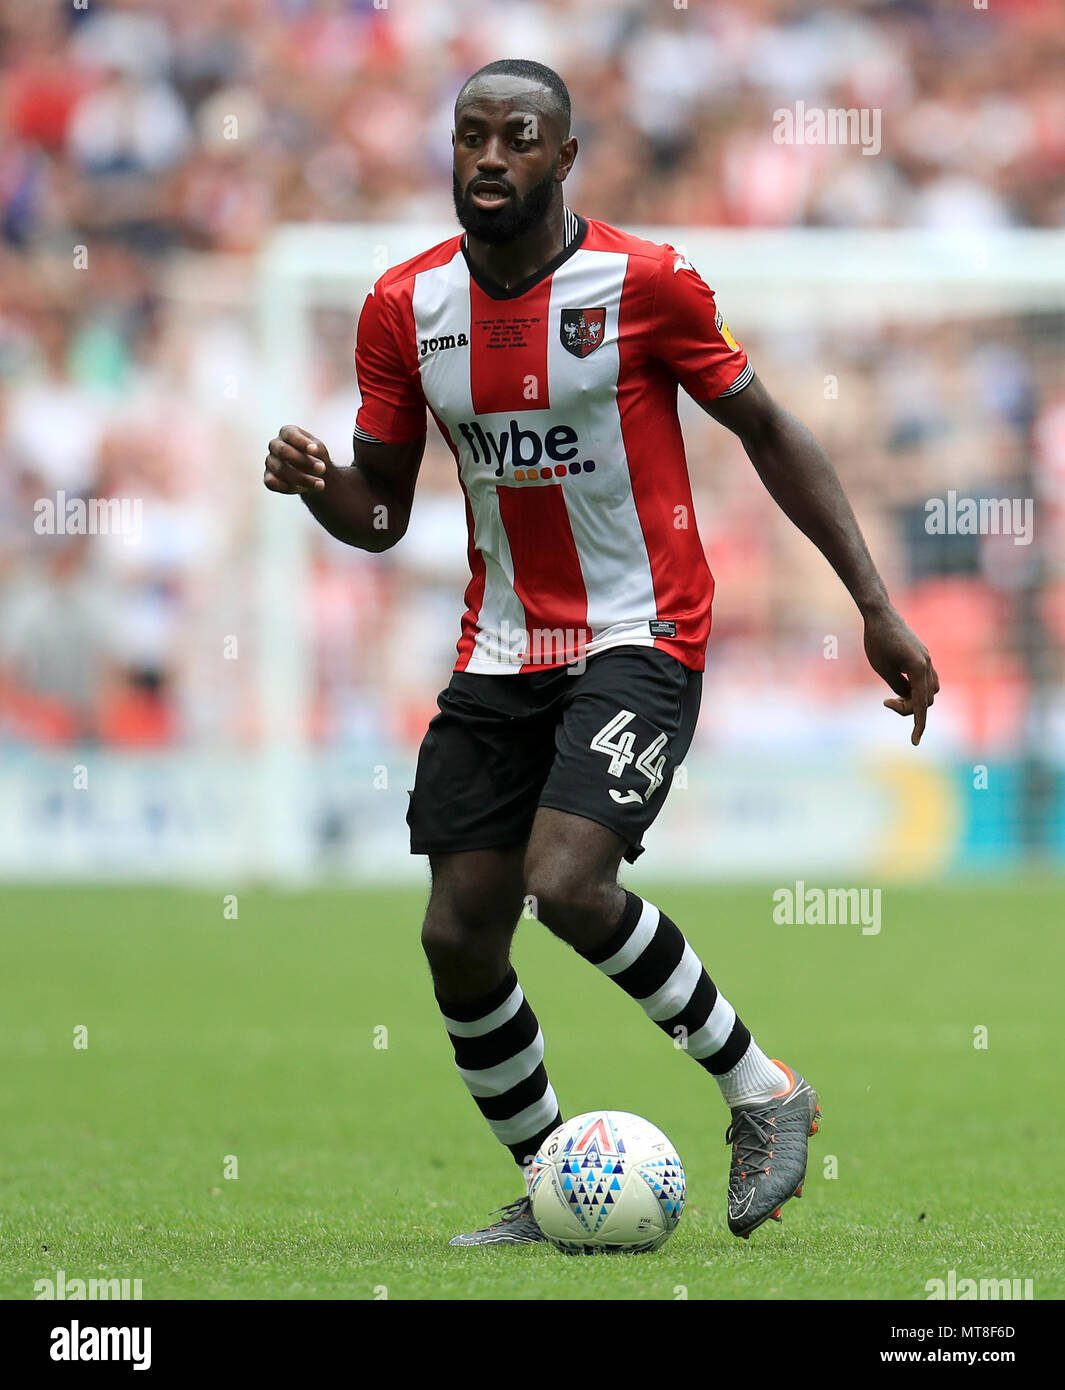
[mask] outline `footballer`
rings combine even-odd
[[[491,1130],[522,1169],[525,1190],[482,1229],[455,1236],[452,1245],[543,1241],[527,1193],[539,1145],[563,1120],[546,1066],[543,1035],[509,958],[512,938],[528,895],[540,921],[622,989],[715,1080],[731,1113],[727,1219],[731,1232],[745,1238],[800,1193],[819,1112],[817,1093],[796,1068],[766,1056],[672,919],[617,881],[621,860],[634,862],[696,729],[714,585],[695,526],[674,525],[693,508],[677,403],[678,386],[739,439],[772,499],[829,560],[861,614],[868,663],[895,693],[883,703],[913,720],[912,743],[919,743],[939,683],[928,652],[892,606],[831,463],[807,429],[773,400],[717,309],[713,292],[682,254],[575,213],[562,198],[577,153],[567,89],[555,71],[526,60],[502,60],[480,69],[461,88],[454,111],[454,201],[463,232],[382,274],[365,301],[357,329],[356,368],[361,397],[351,466],[334,465],[320,439],[288,425],[270,443],[263,482],[273,492],[299,495],[321,525],[343,543],[376,552],[395,546],[406,530],[431,414],[455,460],[466,508],[470,572],[454,670],[421,745],[407,818],[412,853],[428,856],[432,882],[421,938],[460,1077]]]

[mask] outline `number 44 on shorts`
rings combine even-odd
[[[648,778],[648,789],[642,794],[633,788],[622,793],[615,789],[610,790],[610,797],[620,804],[648,801],[662,783],[666,758],[662,751],[667,741],[667,734],[661,733],[638,755],[634,754],[635,733],[626,727],[636,717],[634,712],[622,709],[592,737],[589,747],[610,757],[608,771],[611,776],[620,777],[630,763]]]

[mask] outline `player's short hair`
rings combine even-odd
[[[478,70],[467,79],[456,98],[456,110],[468,88],[476,79],[496,74],[519,77],[535,82],[549,90],[553,96],[567,137],[570,129],[571,109],[570,95],[564,82],[557,72],[543,64],[523,59],[504,59],[491,62]]]

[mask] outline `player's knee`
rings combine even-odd
[[[423,925],[421,939],[435,988],[446,999],[465,1001],[480,998],[496,988],[505,974],[509,963],[509,937],[504,933],[476,931],[459,921],[441,914],[428,913]]]
[[[503,915],[491,912],[484,904],[478,904],[465,912],[458,903],[431,901],[422,926],[421,945],[434,971],[439,967],[448,969],[472,967],[506,957],[513,924],[508,925]]]
[[[434,969],[461,966],[473,955],[473,941],[471,933],[464,929],[461,923],[443,913],[429,911],[424,920],[421,933],[421,945],[430,964]]]
[[[567,937],[572,926],[598,918],[607,906],[610,886],[588,872],[587,865],[562,857],[547,863],[532,863],[527,867],[526,892],[533,914],[556,934]]]

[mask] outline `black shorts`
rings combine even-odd
[[[605,825],[628,842],[624,857],[632,863],[642,851],[641,837],[662,808],[675,768],[688,752],[699,712],[702,676],[659,649],[626,645],[590,658],[579,675],[566,666],[518,675],[478,675],[456,672],[438,699],[440,713],[433,718],[421,746],[408,813],[412,854],[434,854],[500,847],[527,840],[538,807],[555,808]]]

